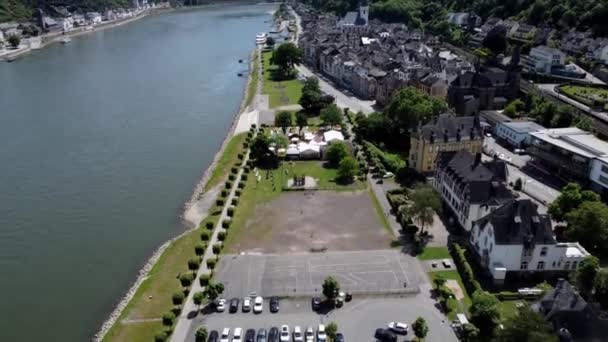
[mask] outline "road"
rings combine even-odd
[[[494,137],[485,137],[483,143],[483,150],[487,155],[492,156],[496,154],[505,158],[508,163],[521,168],[525,166],[530,159],[530,157],[526,155],[519,155],[512,152],[512,151],[496,142]]]

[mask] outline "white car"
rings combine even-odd
[[[223,298],[221,298],[216,301],[216,308],[217,312],[224,312],[226,304],[226,300]]]
[[[242,328],[238,327],[234,329],[233,337],[232,338],[232,342],[242,342]]]
[[[244,297],[242,307],[242,311],[245,312],[249,312],[251,309],[251,298],[249,297]]]
[[[289,326],[287,325],[283,325],[281,326],[280,335],[280,342],[289,342],[290,340],[290,335]]]
[[[319,324],[317,332],[317,341],[320,342],[326,342],[327,340],[327,335],[325,331],[325,327],[323,324]]]
[[[220,339],[220,342],[229,342],[230,329],[228,328],[224,328],[222,331]]]
[[[259,296],[256,296],[254,300],[254,305],[253,312],[256,313],[262,313],[263,309],[263,297]]]
[[[392,322],[388,323],[388,328],[392,331],[399,334],[407,334],[408,329],[408,325],[406,323],[398,322]]]
[[[301,329],[300,326],[295,326],[293,332],[293,341],[296,342],[303,342],[303,334]]]
[[[308,326],[305,332],[305,342],[314,342],[314,336],[315,338],[314,329],[310,326]]]

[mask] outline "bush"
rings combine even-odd
[[[216,201],[216,205],[221,207],[222,206],[224,205],[224,200],[221,199],[217,199]]]
[[[207,259],[206,263],[208,268],[212,270],[213,269],[214,269],[217,263],[217,258],[209,258],[211,259]]]
[[[234,211],[235,211],[234,207],[229,207],[227,210],[227,214],[229,217],[233,217],[234,215]]]
[[[231,202],[231,203],[233,206],[237,206],[238,204],[238,198],[233,198]]]
[[[482,290],[480,283],[476,280],[472,269],[465,256],[465,251],[459,244],[455,243],[451,251],[456,266],[462,278],[465,287],[468,293],[473,293],[478,290]]]
[[[213,253],[217,255],[219,254],[222,248],[222,245],[218,243],[217,243],[212,246]]]
[[[238,188],[243,189],[245,187],[245,183],[242,181],[238,183]]]
[[[199,277],[199,283],[201,286],[205,286],[209,284],[210,279],[210,275],[208,274],[204,274]]]
[[[229,228],[230,224],[231,224],[231,220],[230,219],[226,219],[222,221],[222,227],[225,229]]]
[[[244,155],[241,153],[240,152],[237,156],[237,157],[239,160],[243,160],[244,159]]]
[[[249,178],[248,177],[247,175],[243,173],[241,176],[241,181],[245,181]]]
[[[162,322],[164,326],[172,326],[175,320],[176,316],[171,312],[163,314],[162,318]]]
[[[221,197],[224,198],[228,195],[228,194],[227,190],[222,190],[220,194]]]
[[[190,273],[185,273],[187,274],[182,274],[179,279],[182,286],[184,287],[188,287],[191,285],[194,278],[192,274]]]
[[[254,137],[253,136],[253,132],[251,131],[250,131],[247,133],[247,137],[250,138]]]
[[[157,342],[164,342],[167,340],[168,336],[165,331],[161,331],[161,332],[156,333],[154,337],[154,341]]]
[[[220,231],[217,236],[217,239],[220,241],[224,241],[226,237],[226,232],[224,231]]]
[[[212,230],[214,227],[214,223],[210,221],[207,221],[205,224],[206,228],[210,230]]]
[[[183,302],[185,298],[184,294],[181,292],[177,292],[172,295],[172,301],[173,305],[181,305]]]
[[[188,266],[189,270],[194,271],[198,270],[198,269],[200,265],[200,258],[198,257],[196,258],[192,258],[188,260]]]
[[[520,297],[519,293],[515,292],[506,291],[502,291],[497,294],[496,295],[497,298],[502,301],[505,300],[511,300],[520,299]]]
[[[245,149],[248,148],[249,145],[248,142],[244,142],[243,145],[243,146]]]
[[[201,232],[200,236],[202,241],[208,241],[210,237],[210,233],[208,231],[205,231]]]
[[[236,176],[232,174],[229,175],[229,180],[232,181],[234,181],[236,178]]]
[[[197,243],[195,246],[195,254],[198,256],[200,256],[204,254],[205,252],[205,248],[206,248],[205,244],[201,243]]]
[[[247,166],[245,166],[243,172],[245,173],[243,174],[248,174],[250,172],[250,168]]]
[[[226,181],[225,184],[225,188],[229,190],[230,189],[232,188],[233,184],[231,181]]]
[[[232,167],[231,169],[231,173],[233,174],[237,174],[238,172],[238,168],[236,167]]]
[[[242,190],[238,189],[236,189],[235,192],[235,196],[240,197],[242,193]]]

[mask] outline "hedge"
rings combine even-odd
[[[208,231],[205,231],[201,232],[200,236],[202,241],[208,241],[210,237],[210,233]]]
[[[234,174],[230,174],[228,178],[229,178],[230,181],[234,181],[236,178]]]
[[[231,169],[231,173],[233,174],[237,174],[238,172],[238,168],[236,167],[232,167]]]
[[[214,228],[214,223],[210,221],[207,221],[205,224],[206,228],[210,230]]]
[[[187,287],[189,287],[194,279],[194,277],[192,273],[185,273],[187,274],[182,274],[179,279],[182,286]]]
[[[247,166],[245,166],[243,170],[244,174],[248,174],[250,172],[250,168]]]
[[[233,207],[229,207],[227,210],[227,214],[229,217],[233,217],[234,215],[235,208]]]
[[[222,221],[222,227],[226,229],[229,228],[230,224],[231,224],[231,220],[230,219],[226,219]]]
[[[226,181],[225,184],[225,188],[227,189],[231,189],[233,184],[231,181]]]
[[[248,178],[247,174],[242,174],[241,176],[241,180],[244,181],[246,181]]]
[[[165,342],[167,340],[168,336],[164,331],[162,331],[155,334],[154,339],[155,342]]]
[[[220,253],[222,246],[221,244],[217,243],[213,245],[212,248],[213,253],[217,255],[218,254]]]
[[[245,187],[245,183],[242,181],[238,183],[238,188],[243,189]]]
[[[224,200],[221,199],[217,199],[216,201],[216,205],[221,207],[222,206],[224,205]]]
[[[244,159],[244,155],[241,153],[240,152],[237,156],[237,157],[239,160],[243,160]]]
[[[195,258],[192,258],[188,260],[188,268],[193,271],[195,271],[200,267],[200,263],[201,261],[199,257]]]
[[[481,286],[476,279],[472,269],[465,256],[465,251],[458,243],[454,243],[451,250],[453,259],[458,270],[462,278],[464,286],[469,294],[471,294],[478,290],[482,290]]]
[[[206,246],[202,243],[197,243],[195,246],[195,254],[198,256],[200,256],[204,254]]]
[[[227,190],[222,190],[220,194],[221,197],[224,198],[228,195],[228,194]]]
[[[168,326],[174,325],[172,324],[174,323],[176,316],[171,312],[163,314],[162,319],[162,321],[163,325]]]
[[[208,274],[204,274],[199,277],[199,282],[201,286],[205,286],[209,284],[210,279],[210,275]]]
[[[238,204],[238,198],[234,198],[231,200],[231,204],[234,206],[237,206]]]
[[[235,196],[240,197],[242,193],[243,192],[239,189],[236,189],[235,192]]]
[[[183,302],[185,298],[185,295],[181,292],[177,292],[172,295],[172,301],[173,305],[181,305]]]
[[[206,263],[208,268],[210,269],[214,269],[217,263],[217,258],[209,258],[211,259],[207,259]]]

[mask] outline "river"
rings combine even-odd
[[[0,63],[0,253],[0,341],[88,341],[134,280],[138,271],[157,247],[186,228],[179,221],[180,211],[226,135],[241,101],[246,79],[237,77],[237,73],[246,71],[248,64],[238,64],[239,59],[247,61],[258,32],[267,30],[274,5],[224,5],[147,17],[130,24],[80,37],[65,45],[54,45],[11,63]]]

